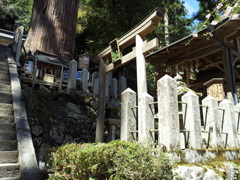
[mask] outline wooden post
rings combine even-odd
[[[37,63],[37,58],[35,58],[35,62],[33,70],[33,74],[32,83],[32,90],[34,88],[36,77]]]
[[[60,81],[59,91],[63,90],[62,89],[62,85],[63,75],[63,66],[61,66],[61,70]]]
[[[232,61],[232,56],[230,48],[224,47],[223,54],[223,63],[225,76],[225,80],[226,86],[225,85],[226,90],[225,93],[231,92],[232,95],[234,99],[236,105],[238,102],[236,92],[236,87],[235,78],[234,69]]]
[[[100,61],[99,79],[99,84],[98,101],[98,112],[96,122],[96,133],[95,142],[103,142],[104,127],[105,111],[105,85],[106,75],[105,71],[106,65],[102,58]]]
[[[136,57],[137,75],[137,89],[138,97],[142,96],[145,93],[147,93],[147,86],[146,73],[146,69],[145,58],[143,52],[143,42],[142,38],[138,35],[136,35]]]
[[[19,33],[17,45],[16,55],[15,62],[16,60],[16,65],[20,64],[19,63],[20,54],[21,52],[22,40],[24,27],[22,26],[20,26],[19,29]]]

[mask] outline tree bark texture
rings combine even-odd
[[[67,64],[70,60],[74,58],[75,37],[76,29],[76,24],[78,8],[79,0],[35,0],[34,3],[32,16],[31,23],[27,38],[25,42],[25,47],[28,53],[29,49],[33,54],[37,50],[55,54],[60,58],[63,63]]]

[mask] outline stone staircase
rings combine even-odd
[[[13,108],[12,94],[11,87],[11,83],[10,79],[8,62],[5,53],[1,53],[0,56],[0,180],[18,180],[20,175],[20,166],[18,161],[19,157],[17,142],[16,131],[16,127]]]

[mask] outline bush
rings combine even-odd
[[[92,144],[88,143],[84,144],[68,144],[59,148],[54,152],[52,154],[51,163],[54,173],[50,175],[49,180],[65,180],[69,179],[86,180],[100,180],[104,179],[117,180],[144,180],[169,179],[173,179],[172,167],[168,158],[165,154],[144,146],[138,143],[132,143],[116,140],[118,141],[113,141],[107,144],[102,143]]]

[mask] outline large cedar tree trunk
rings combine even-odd
[[[37,50],[55,54],[60,58],[62,62],[67,63],[74,58],[75,37],[76,29],[76,24],[78,8],[79,0],[34,0],[33,12],[32,15],[31,24],[25,44],[26,51],[30,50],[33,54]]]

